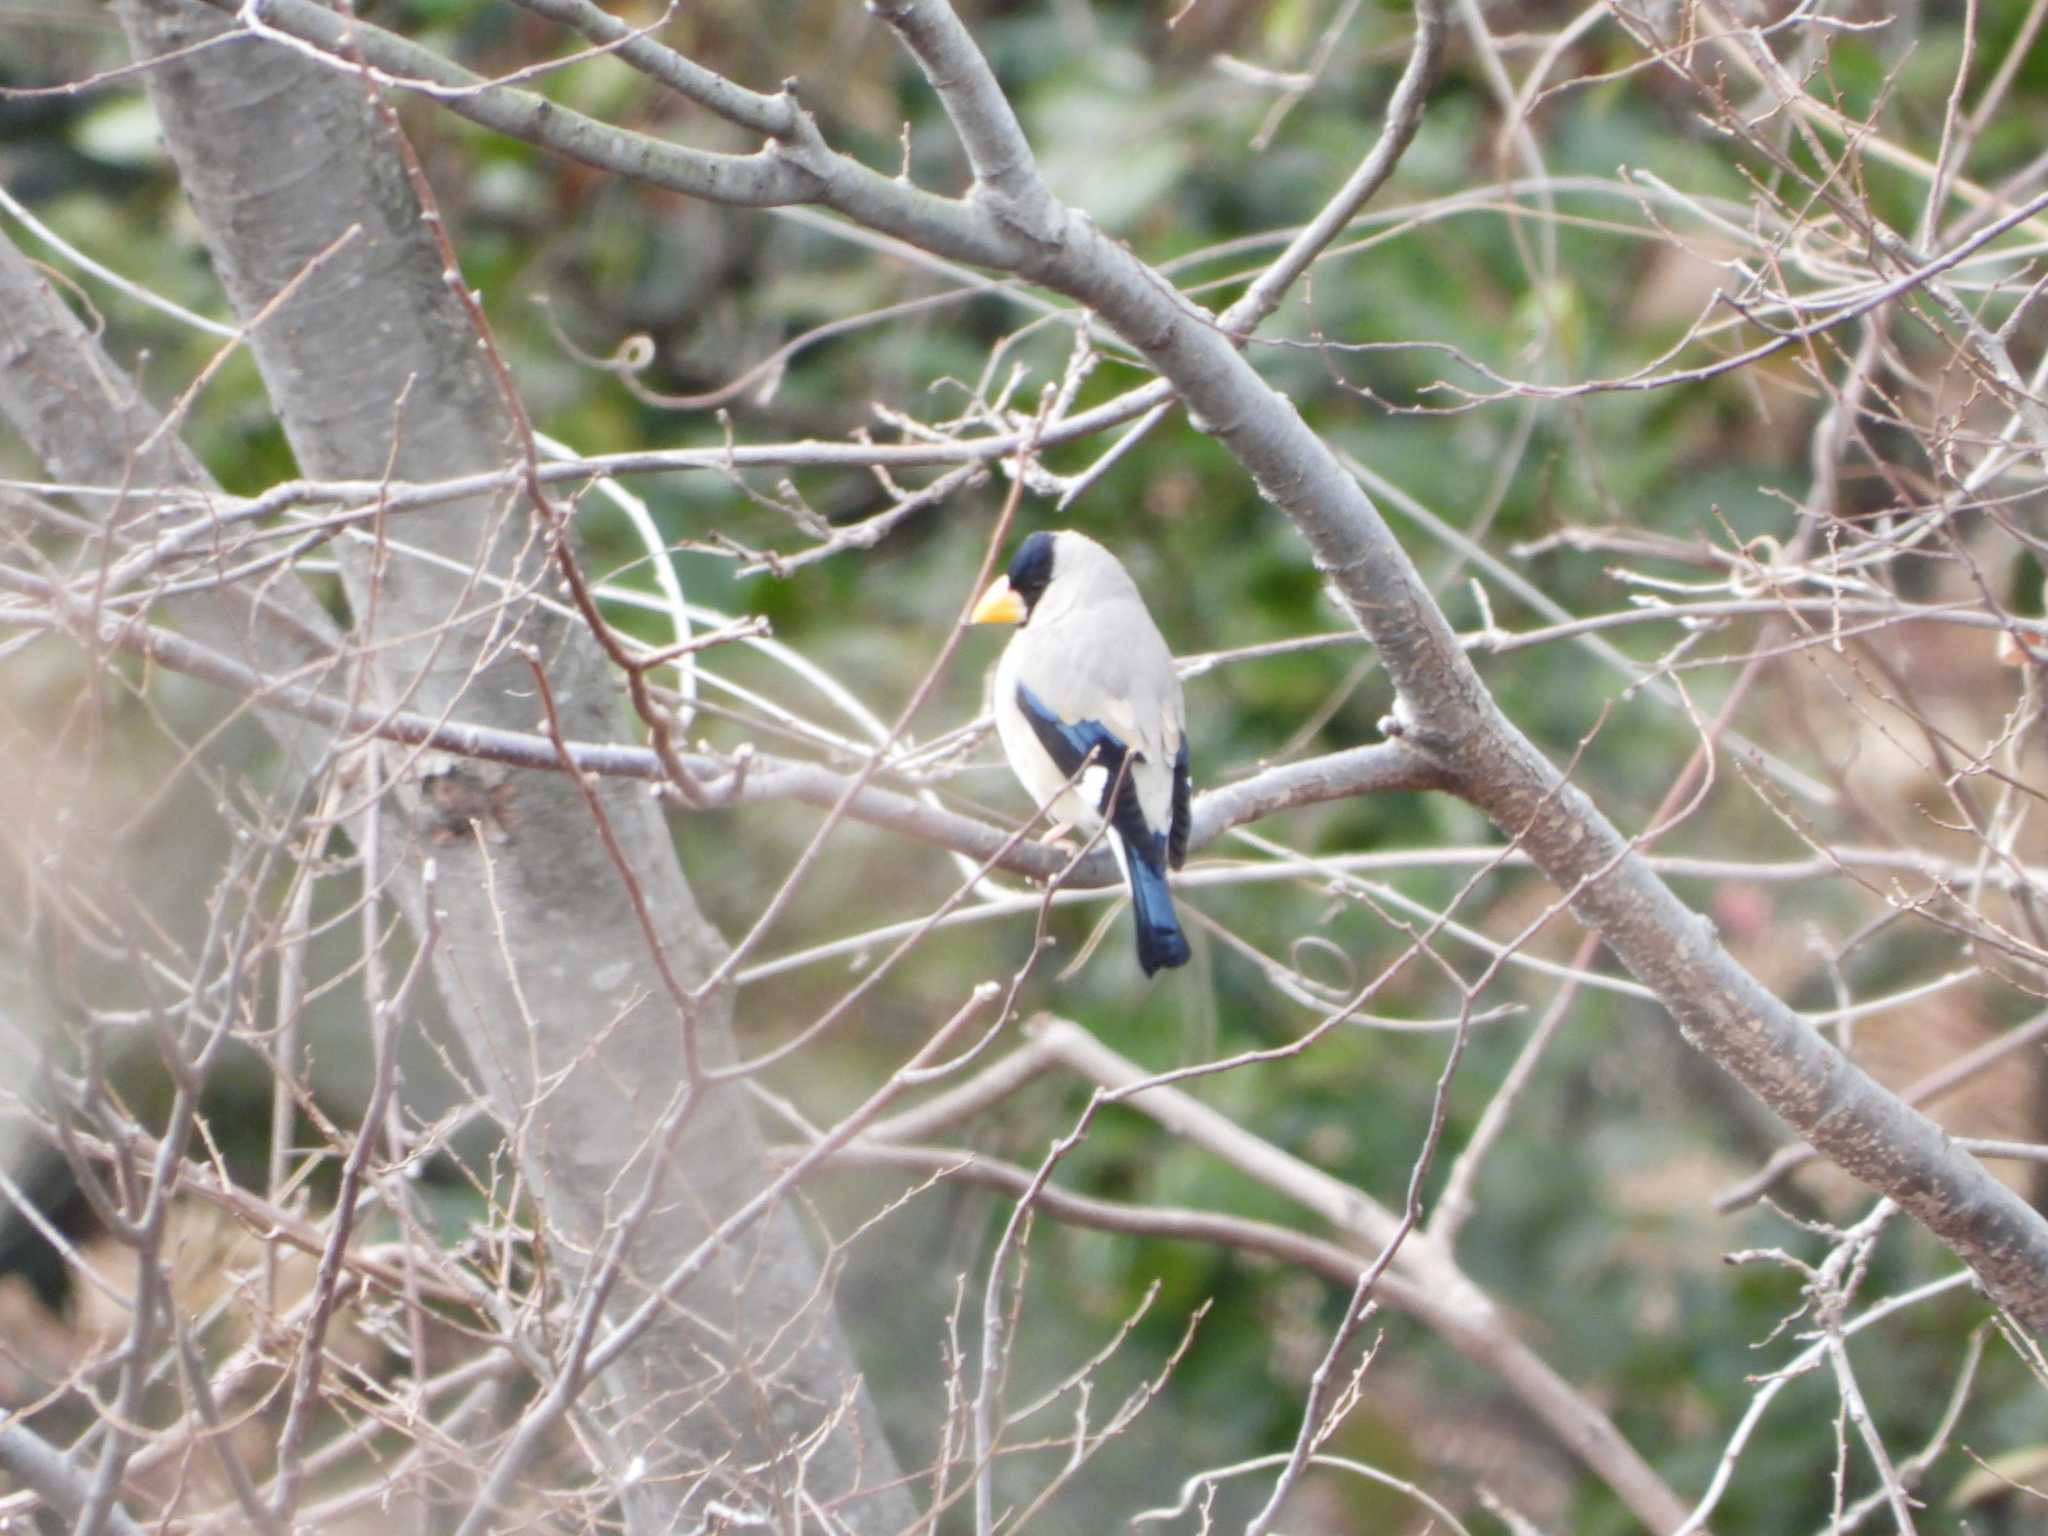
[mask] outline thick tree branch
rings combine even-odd
[[[429,95],[469,121],[548,148],[579,162],[719,203],[760,207],[815,201],[816,186],[811,176],[776,145],[745,156],[693,149],[605,124],[547,100],[537,93],[494,83],[401,36],[306,0],[264,0],[257,11],[263,31],[248,34],[253,44],[266,35],[311,45],[300,51],[323,67],[359,75],[366,63],[378,83]],[[243,8],[224,0],[215,8],[236,17]],[[741,120],[758,114],[740,107]]]
[[[962,54],[956,20],[935,22],[922,0],[905,46],[928,65],[942,37],[945,72],[933,80],[957,126],[1024,199],[1001,217],[890,181],[808,141],[799,154],[813,181],[804,188],[768,169],[712,175],[704,159],[577,120],[504,87],[481,86],[413,44],[358,26],[355,41],[378,67],[458,86],[450,109],[601,166],[722,201],[814,200],[943,255],[1013,271],[1086,304],[1136,347],[1182,395],[1198,425],[1218,436],[1302,532],[1317,560],[1381,650],[1413,742],[1439,760],[1469,798],[1526,848],[1626,964],[1661,996],[1689,1040],[1739,1078],[1801,1134],[1851,1173],[1893,1197],[1966,1256],[1996,1296],[2034,1329],[2048,1328],[2048,1223],[1846,1059],[1737,965],[1594,806],[1500,713],[1371,501],[1285,399],[1266,386],[1215,322],[1120,245],[1046,195],[1003,156],[1009,109],[978,50]],[[270,0],[272,21],[330,51],[344,47],[340,21],[305,0]]]
[[[588,1328],[605,1298],[630,1311],[644,1295],[633,1275],[665,1273],[724,1214],[759,1192],[758,1133],[741,1095],[692,1082],[687,1063],[730,1059],[729,989],[677,1001],[657,985],[635,904],[660,915],[662,962],[689,987],[715,971],[723,946],[683,876],[659,809],[638,786],[600,780],[589,797],[563,773],[520,774],[518,817],[495,848],[460,819],[436,835],[431,787],[405,772],[382,802],[394,887],[418,934],[435,906],[434,974],[541,1210],[554,1266],[587,1289]],[[179,0],[124,0],[121,17],[142,57],[158,118],[226,289],[239,314],[258,314],[349,226],[362,231],[253,336],[253,354],[300,464],[313,476],[415,478],[495,469],[519,440],[524,416],[472,307],[390,114],[359,68],[280,47],[199,47],[224,27],[211,11]],[[720,1319],[717,1348],[685,1317],[666,1314],[591,1395],[639,1474],[614,1489],[632,1531],[686,1524],[737,1466],[784,1478],[783,1448],[817,1429],[815,1403],[844,1403],[845,1411],[814,1444],[804,1474],[856,1529],[896,1533],[914,1516],[836,1325],[821,1313],[817,1263],[792,1213],[777,1209],[703,1272],[688,1305]],[[446,506],[408,532],[429,558],[387,564],[377,541],[339,550],[371,708],[525,731],[533,722],[532,677],[514,642],[544,657],[565,735],[610,740],[623,733],[614,679],[589,632],[532,598],[559,530],[545,505],[484,495]],[[746,173],[790,177],[785,166],[743,167],[697,157],[691,169],[711,185]],[[555,1380],[572,1397],[591,1381],[566,1357]],[[332,44],[347,53],[349,21],[322,11]],[[761,1350],[777,1352],[775,1381],[753,1379]]]
[[[945,256],[1009,270],[1084,303],[1143,353],[1187,403],[1197,425],[1219,437],[1302,532],[1317,560],[1382,651],[1412,741],[1441,762],[1465,795],[1525,847],[1629,967],[1661,996],[1689,1040],[1735,1075],[1820,1150],[1926,1222],[1974,1266],[1994,1294],[2035,1330],[2048,1329],[2048,1222],[1843,1057],[1737,965],[1596,808],[1499,711],[1372,502],[1286,400],[1270,389],[1237,351],[1234,339],[1122,246],[1047,195],[1010,157],[1009,110],[991,71],[954,19],[933,19],[941,0],[923,0],[906,18],[905,46],[928,68],[957,128],[1011,193],[1001,217],[888,180],[808,140],[796,154],[811,179],[806,187],[765,168],[726,180],[698,157],[577,120],[504,87],[480,86],[424,50],[370,27],[357,28],[357,43],[379,68],[458,85],[449,108],[591,163],[724,202],[816,201]],[[331,51],[344,46],[339,21],[306,0],[269,0],[272,22]]]
[[[1275,767],[1205,791],[1195,804],[1194,842],[1202,846],[1260,816],[1382,789],[1440,789],[1485,810],[1506,846],[1296,857],[1296,850],[1241,832],[1235,840],[1264,862],[1208,861],[1188,885],[1300,881],[1337,900],[1401,902],[1361,873],[1391,866],[1542,870],[1562,897],[1518,936],[1500,942],[1430,910],[1432,931],[1489,954],[1662,1002],[1684,1034],[1823,1153],[1914,1213],[1968,1262],[2005,1308],[2035,1330],[2048,1329],[2048,1225],[1965,1155],[2011,1153],[2014,1143],[1951,1141],[1848,1063],[1818,1032],[1940,991],[1954,999],[2006,979],[1995,967],[2001,953],[2038,961],[2044,925],[2001,923],[1993,891],[2033,902],[2031,852],[2006,835],[2018,819],[1976,814],[1985,783],[2014,803],[2033,798],[2020,743],[2033,741],[2039,674],[2029,674],[2023,709],[1980,753],[1952,741],[1909,696],[1942,789],[1986,855],[1975,866],[1825,843],[1811,860],[1713,860],[1648,856],[1670,826],[1611,823],[1491,696],[1493,657],[1568,637],[1604,646],[1591,635],[1610,624],[1683,624],[1693,631],[1662,657],[1653,676],[1676,696],[1682,668],[1725,666],[1715,626],[1744,643],[1744,680],[1801,646],[1868,637],[1936,614],[1936,606],[1878,602],[1888,561],[1911,550],[1916,560],[1947,536],[1982,599],[1942,618],[2019,635],[1997,572],[1953,519],[1970,516],[2031,547],[2014,509],[2028,482],[2008,472],[2043,414],[1986,326],[2031,311],[2048,281],[2018,294],[1990,244],[2041,201],[1929,256],[1892,245],[1889,269],[1868,251],[1840,249],[1803,209],[1730,228],[1746,286],[1758,260],[1789,269],[1756,281],[1764,302],[1717,295],[1740,318],[1701,322],[1667,356],[1760,328],[1771,338],[1730,362],[1627,376],[1631,389],[1714,373],[1807,343],[1804,380],[1834,397],[1833,426],[1815,433],[1814,480],[1796,550],[1836,513],[1835,462],[1852,460],[1864,389],[1841,387],[1827,329],[1865,313],[1866,355],[1850,366],[1894,366],[1885,350],[1891,313],[1921,320],[1975,348],[1883,397],[1884,420],[1909,420],[1948,380],[1989,384],[2014,412],[1997,440],[1929,431],[1957,467],[1932,504],[1883,519],[1889,549],[1842,521],[1840,559],[1753,556],[1740,544],[1702,586],[1656,614],[1601,612],[1514,634],[1494,627],[1487,590],[1474,581],[1483,627],[1456,635],[1432,593],[1454,577],[1425,584],[1379,515],[1391,490],[1331,453],[1244,356],[1247,338],[1277,309],[1362,208],[1416,133],[1443,45],[1442,0],[1421,0],[1406,70],[1373,137],[1361,120],[1359,138],[1373,138],[1353,173],[1265,269],[1185,290],[1051,194],[1001,87],[949,0],[872,0],[948,114],[973,184],[946,198],[885,177],[827,144],[792,81],[765,95],[722,77],[655,40],[668,18],[643,28],[608,17],[591,0],[515,0],[765,143],[755,154],[714,154],[622,132],[551,105],[522,86],[576,60],[551,60],[481,80],[329,0],[119,0],[136,31],[176,45],[154,67],[165,122],[220,268],[245,317],[233,345],[252,339],[308,478],[251,500],[220,497],[165,425],[94,357],[85,371],[53,354],[71,343],[70,316],[0,248],[0,408],[21,422],[62,483],[15,496],[29,531],[18,568],[0,571],[0,656],[28,649],[40,633],[72,640],[99,663],[110,650],[203,679],[321,766],[359,756],[382,783],[389,764],[387,816],[358,822],[393,840],[356,862],[362,891],[400,890],[417,924],[438,888],[398,869],[424,860],[453,871],[443,983],[544,1221],[517,1235],[546,1246],[575,1317],[568,1329],[506,1334],[509,1355],[535,1382],[513,1453],[486,1472],[488,1496],[470,1510],[466,1530],[509,1516],[526,1461],[571,1421],[602,1471],[566,1496],[623,1502],[624,1527],[647,1531],[727,1513],[701,1501],[738,1468],[763,1500],[741,1519],[821,1492],[818,1518],[836,1519],[869,1488],[899,1492],[855,1381],[835,1352],[829,1300],[837,1263],[810,1266],[743,1094],[714,1102],[707,1091],[801,1047],[808,1034],[726,1071],[729,986],[857,954],[862,977],[812,1029],[862,1000],[870,981],[942,922],[1009,921],[1026,904],[1092,900],[1068,891],[1043,898],[976,885],[990,867],[1082,886],[1116,879],[1099,848],[1075,867],[967,803],[967,815],[938,803],[943,771],[966,749],[954,735],[901,756],[864,704],[829,679],[823,691],[872,739],[812,724],[747,691],[748,677],[717,666],[689,681],[726,685],[778,736],[823,759],[629,745],[632,725],[617,717],[622,674],[657,743],[667,745],[667,706],[639,685],[662,654],[617,643],[599,600],[639,595],[584,586],[550,486],[582,490],[596,473],[659,470],[721,473],[736,483],[756,465],[873,469],[895,504],[848,529],[798,519],[814,542],[794,563],[878,538],[998,456],[1018,456],[1019,483],[1039,492],[1058,483],[1061,510],[1176,404],[1218,438],[1290,518],[1371,651],[1360,650],[1356,676],[1383,665],[1397,691],[1382,744]],[[984,376],[965,419],[928,427],[892,419],[900,439],[673,449],[545,466],[479,304],[462,286],[423,175],[389,176],[379,134],[397,124],[378,87],[406,90],[587,165],[741,208],[782,207],[801,222],[857,237],[886,260],[997,285],[1031,302],[1051,324],[1126,341],[1158,373],[1155,380],[1081,416],[1005,432],[1021,419]],[[1242,1246],[1348,1284],[1394,1217],[1366,1192],[1352,1188],[1181,1091],[1199,1075],[1271,1063],[1289,1048],[1253,1050],[1151,1077],[1077,1028],[1056,1020],[1030,1032],[1024,1049],[835,1151],[848,1160],[895,1164],[1025,1192],[1047,1215],[1131,1232]],[[967,855],[985,866],[970,874],[945,907],[740,968],[672,868],[656,805],[698,816],[785,802],[830,812],[790,890],[841,814]],[[985,1108],[1055,1068],[1085,1079],[1331,1224],[1327,1240],[1195,1211],[1136,1210],[1065,1194],[1034,1172],[926,1145],[925,1131]],[[1796,870],[1982,941],[1946,973],[1876,997],[1845,961],[1891,918],[1885,914],[1818,963],[1832,966],[1840,1006],[1802,1015],[1737,965],[1705,918],[1686,910],[1663,879],[1779,879]],[[1610,1423],[1530,1352],[1515,1353],[1514,1323],[1460,1271],[1450,1228],[1414,1236],[1392,1264],[1388,1297],[1499,1373],[1652,1527],[1670,1528],[1683,1512]],[[295,577],[304,557],[330,545],[360,634],[340,638]],[[1087,471],[1067,478],[1028,462],[1041,447],[1137,417],[1140,424]],[[1537,101],[1556,55],[1584,29],[1560,34],[1517,92],[1476,20],[1478,58],[1519,124]],[[1869,234],[1846,189],[1857,147],[1836,161],[1808,134],[1828,184],[1782,163],[1791,182]],[[1504,506],[1525,463],[1535,401],[1613,384],[1515,386],[1529,405],[1482,515]],[[480,786],[496,825],[442,813],[422,787],[441,778],[442,753]],[[1312,1006],[1321,984],[1270,958],[1269,924],[1230,940],[1281,992]],[[1588,925],[1570,966],[1541,960],[1525,945],[1541,924],[1571,910]],[[86,1493],[86,1525],[119,1513],[109,1503],[143,1464],[104,1455],[98,1485]],[[1887,806],[1840,773],[1834,810],[1868,816],[1861,835],[1882,843]],[[1754,928],[1758,907],[1736,893],[1725,908],[1757,964],[1775,966],[1783,951]],[[1742,615],[1828,618],[1785,643],[1738,628]],[[615,1365],[616,1413],[581,1401],[593,1361]],[[532,728],[534,693],[507,681],[510,656],[532,660],[550,729]],[[179,42],[189,3],[233,18],[220,33]],[[2032,1025],[1934,1075],[1946,1082],[2034,1035]],[[854,1528],[917,1523],[904,1500],[851,1515]],[[824,1158],[881,1100],[817,1134],[805,1157]],[[1957,284],[1982,283],[1983,317],[1930,279],[1955,267]],[[210,974],[176,1005],[183,1019],[230,984]],[[906,489],[888,467],[968,464]],[[1542,218],[1566,218],[1548,198],[1571,178],[1530,177]],[[1896,890],[1849,873],[1860,865],[1914,871]],[[381,918],[376,894],[360,915],[373,972]],[[1964,168],[1936,166],[1926,241],[1935,241],[1943,180]],[[1644,539],[1608,541],[1625,560],[1672,554]],[[1707,727],[1696,765],[1741,747]],[[1220,315],[1195,297],[1253,279]],[[267,90],[279,103],[274,144],[252,107]],[[1524,250],[1533,299],[1560,281]],[[411,1271],[403,1275],[417,1341],[426,1315]],[[557,556],[577,608],[547,595]],[[220,1426],[204,1411],[157,1447]],[[1348,349],[1319,335],[1298,346],[1328,360]],[[139,1331],[122,1368],[135,1381],[147,1354]],[[679,635],[698,613],[664,590]],[[1924,285],[1948,317],[1899,301]],[[25,1455],[0,1417],[0,1464]],[[740,572],[785,571],[785,556],[766,552]],[[1422,204],[1417,220],[1473,205],[1452,198]],[[104,525],[33,498],[45,494],[106,517]],[[1603,940],[1642,984],[1595,960]],[[50,544],[79,564],[59,574],[41,563]],[[334,274],[325,256],[374,231]],[[124,1394],[115,1441],[142,1422]],[[294,1436],[284,1436],[281,1479],[296,1475]],[[903,941],[878,971],[867,957],[889,938]],[[1002,1250],[984,1304],[998,1317]],[[945,1510],[946,1451],[928,1524]],[[1000,1034],[928,1073],[964,1067]],[[305,1355],[300,1380],[317,1387],[322,1366]],[[1951,118],[1972,74],[1965,48]],[[1451,569],[1476,557],[1447,537]],[[978,910],[954,910],[970,889],[989,899]],[[332,214],[366,219],[336,237]],[[794,669],[813,682],[823,669],[798,659]],[[320,113],[299,117],[304,101],[325,97]]]
[[[1038,239],[1037,212],[1051,210],[1032,150],[1005,94],[983,88],[984,63],[978,46],[946,0],[869,0],[869,10],[891,26],[917,61],[952,122],[968,160],[975,184],[969,196],[985,198],[997,205],[1000,217],[1028,239]]]
[[[68,1520],[76,1522],[86,1509],[91,1491],[89,1480],[71,1457],[10,1416],[0,1416],[0,1466],[37,1494],[53,1510]],[[104,1528],[115,1536],[142,1536],[141,1528],[119,1503],[106,1511]]]
[[[151,526],[156,508],[170,494],[213,506],[230,500],[183,445],[169,422],[145,399],[13,243],[0,239],[0,411],[54,478],[65,482],[109,486],[109,499],[97,509],[108,526],[132,519]],[[257,592],[227,587],[179,606],[182,622],[230,667],[240,667],[234,656],[247,656],[258,665],[319,680],[330,675],[342,653],[338,632],[304,586],[292,581]]]
[[[1021,274],[1085,303],[1138,348],[1184,399],[1196,425],[1216,435],[1245,466],[1264,495],[1287,512],[1379,651],[1399,694],[1402,728],[1410,741],[1442,763],[1462,794],[1526,849],[1635,975],[1657,992],[1689,1041],[1730,1072],[1836,1164],[1912,1212],[1970,1263],[1995,1298],[2035,1332],[2048,1331],[2048,1221],[1947,1139],[1937,1126],[1892,1096],[1754,979],[1721,947],[1709,921],[1689,911],[1583,792],[1572,786],[1496,706],[1414,567],[1364,492],[1286,398],[1268,386],[1209,317],[1086,219],[1066,211],[1057,238],[1034,246]],[[949,80],[949,90],[1000,94],[986,63],[971,77]]]
[[[1385,1275],[1400,1287],[1388,1296],[1471,1359],[1502,1377],[1533,1412],[1654,1531],[1674,1530],[1685,1516],[1684,1506],[1598,1408],[1584,1399],[1515,1334],[1490,1296],[1465,1275],[1448,1249],[1423,1233],[1411,1231]],[[986,1071],[1013,1083],[1054,1064],[1105,1090],[1116,1092],[1129,1107],[1322,1219],[1367,1256],[1381,1248],[1400,1224],[1394,1213],[1370,1195],[1254,1134],[1178,1086],[1164,1083],[1069,1020],[1042,1016],[1028,1025],[1026,1043],[1012,1057]],[[878,1125],[870,1141],[906,1132],[925,1134],[937,1102]],[[1370,1258],[1352,1257],[1350,1271],[1331,1274],[1338,1284],[1351,1284]],[[1107,1213],[1081,1205],[1047,1209],[1082,1220]],[[958,1103],[972,1100],[972,1081],[953,1094]],[[1034,1178],[1040,1200],[1055,1191]]]
[[[799,131],[801,110],[789,92],[771,96],[751,91],[703,67],[653,38],[648,29],[631,27],[586,0],[516,0],[525,9],[572,28],[593,43],[681,95],[738,126],[777,140],[791,139]],[[673,14],[673,5],[662,20]]]
[[[167,669],[215,684],[268,714],[302,718],[337,734],[426,748],[465,760],[551,774],[564,771],[564,753],[580,774],[667,784],[670,775],[652,748],[600,742],[557,742],[547,735],[405,710],[381,710],[336,698],[316,682],[326,669],[288,673],[260,670],[143,619],[102,614],[95,625],[88,611],[70,612],[69,624],[92,633],[98,643],[140,655]],[[1444,788],[1448,781],[1441,767],[1403,742],[1388,742],[1281,765],[1200,794],[1194,802],[1190,847],[1203,848],[1233,829],[1289,809],[1379,792]],[[852,818],[972,857],[997,858],[1001,868],[1036,879],[1051,879],[1069,868],[1070,853],[1032,841],[1006,848],[1009,831],[870,783],[860,788],[846,810]],[[740,762],[683,752],[677,758],[692,777],[683,805],[708,812],[791,800],[828,810],[837,805],[853,778],[824,765],[756,753]],[[1107,886],[1121,881],[1113,857],[1099,848],[1066,875],[1066,883],[1078,887]],[[37,596],[62,602],[62,590],[38,583]]]
[[[936,254],[982,266],[1011,267],[1020,243],[997,220],[961,202],[918,190],[826,148],[807,116],[799,112],[783,138],[751,156],[737,156],[697,150],[606,125],[526,90],[487,81],[425,47],[356,17],[345,17],[310,0],[261,0],[265,31],[309,45],[308,53],[329,68],[356,74],[358,53],[381,83],[431,96],[461,117],[596,168],[720,204],[757,208],[812,203],[829,205],[870,227],[905,238]],[[237,0],[203,0],[229,18],[242,14]]]

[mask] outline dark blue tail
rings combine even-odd
[[[1136,925],[1137,953],[1140,965],[1148,977],[1161,969],[1186,965],[1191,955],[1189,943],[1177,919],[1163,868],[1159,862],[1146,860],[1138,849],[1126,845],[1128,875]]]

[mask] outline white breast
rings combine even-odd
[[[1053,821],[1091,836],[1103,821],[1095,809],[1105,784],[1105,770],[1091,763],[1072,787],[1039,741],[1036,732],[1016,702],[1020,666],[1026,649],[1014,642],[1004,652],[997,666],[994,686],[993,713],[998,735],[1014,774],[1036,807],[1049,807]]]

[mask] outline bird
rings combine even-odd
[[[1146,976],[1188,963],[1191,951],[1168,890],[1167,870],[1184,864],[1190,828],[1191,781],[1182,687],[1173,657],[1131,577],[1110,550],[1078,531],[1034,532],[1020,543],[1004,574],[991,583],[969,615],[972,623],[1012,623],[1018,626],[995,669],[993,712],[997,732],[1015,778],[1056,823],[1091,835],[1104,827],[1133,901],[1138,961]]]

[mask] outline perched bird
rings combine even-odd
[[[1009,622],[1020,626],[996,667],[992,713],[1010,766],[1027,792],[1060,824],[1091,835],[1107,822],[1109,842],[1129,887],[1135,914],[1139,963],[1147,975],[1187,963],[1191,951],[1173,908],[1165,872],[1184,863],[1190,826],[1190,780],[1182,688],[1171,654],[1127,571],[1107,549],[1080,533],[1032,533],[1017,549],[1005,575],[993,582],[970,616],[974,623]]]

